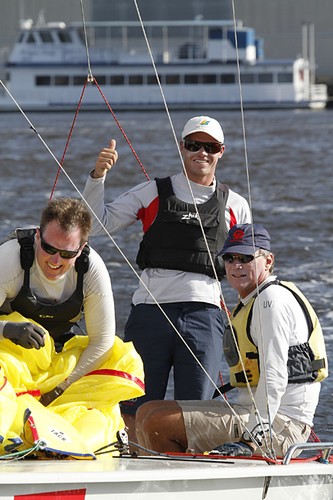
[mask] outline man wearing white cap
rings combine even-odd
[[[224,271],[224,264],[217,251],[222,247],[228,231],[234,224],[251,222],[249,206],[244,198],[216,180],[215,173],[218,162],[225,150],[223,129],[216,120],[207,116],[195,116],[187,122],[182,133],[180,145],[185,171],[163,179],[151,180],[133,188],[110,203],[104,203],[104,182],[107,173],[117,161],[116,141],[112,139],[109,146],[100,152],[94,169],[87,180],[84,195],[97,216],[111,234],[141,219],[144,234],[137,257],[137,263],[142,271],[140,284],[133,296],[131,312],[125,328],[125,341],[132,341],[144,361],[146,395],[136,401],[128,401],[123,404],[123,413],[134,415],[138,406],[149,400],[164,399],[170,371],[174,367],[174,395],[176,399],[211,399],[215,388],[197,361],[197,358],[213,380],[217,382],[222,356],[222,337],[224,326],[220,305],[220,284]],[[95,219],[92,235],[101,234],[104,230]],[[176,329],[170,325],[154,299],[158,302]],[[147,286],[153,297],[147,291]]]

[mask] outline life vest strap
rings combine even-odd
[[[222,386],[215,390],[214,394],[212,399],[216,398],[222,394],[224,394],[229,391],[235,388],[229,383],[223,385]]]

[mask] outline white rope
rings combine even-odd
[[[196,214],[209,257],[215,279],[220,287],[220,282],[218,278],[213,257],[210,250],[202,222],[193,191],[185,166],[184,161],[179,146],[177,135],[175,131],[162,85],[158,73],[148,38],[137,2],[137,0],[133,0],[136,8],[138,17],[143,34],[156,78],[159,89],[160,90],[164,106],[169,122],[172,133],[176,146],[181,163],[183,172],[187,181],[188,186],[194,207],[195,207]],[[226,312],[227,309],[226,304],[221,287],[220,289],[220,298]]]
[[[55,161],[60,170],[61,170],[80,197],[82,199],[114,245],[137,278],[144,287],[152,299],[158,307],[171,326],[180,338],[213,385],[217,391],[218,387],[198,358],[190,347],[183,338],[178,330],[164,311],[159,303],[142,279],[117,243],[93,209],[86,200],[81,192],[65,169],[60,163],[48,145],[39,133],[36,128],[28,117],[24,112],[10,92],[0,79],[1,84],[9,95],[29,124],[31,129],[33,130],[38,138]]]
[[[164,311],[159,303],[130,262],[126,256],[95,212],[86,200],[71,178],[42,137],[39,133],[36,128],[1,79],[0,82],[4,89],[15,104],[18,109],[29,124],[31,129],[33,130],[38,138],[52,157],[58,166],[80,197],[85,203],[93,215],[99,223],[113,244],[122,256],[132,271],[146,290],[176,333],[185,345],[189,351],[211,382],[216,390],[219,390],[215,382],[190,347],[183,338],[178,330]],[[81,1],[81,6],[84,11],[82,1]],[[84,18],[83,14],[83,23],[85,23]],[[87,53],[88,55],[88,48]]]
[[[196,212],[197,216],[208,253],[216,281],[220,284],[217,275],[214,262],[208,244],[197,205],[180,150],[177,138],[164,93],[156,67],[154,59],[138,5],[137,0],[133,0],[135,5],[143,34],[159,88],[167,115],[182,165],[183,171],[187,180],[188,185]],[[247,149],[244,112],[240,73],[239,54],[237,36],[234,0],[232,0],[233,19],[237,66],[240,98],[243,137],[245,157],[245,161],[250,212],[252,222],[253,220],[252,201],[250,183]],[[236,347],[245,377],[247,388],[251,398],[251,401],[254,407],[257,420],[259,425],[263,428],[263,423],[260,416],[251,387],[246,374],[246,370],[241,356],[239,350],[235,334],[230,319],[227,314]],[[239,420],[245,430],[249,431],[243,423],[238,415],[214,382],[214,385],[218,392],[230,409]],[[220,298],[226,311],[227,309],[223,294],[222,287],[220,287]],[[254,245],[254,234],[253,236],[253,247]],[[206,370],[203,371],[207,374]]]
[[[80,197],[88,207],[107,235],[124,259],[132,271],[143,285],[153,300],[174,330],[181,339],[196,361],[213,385],[223,398],[225,402],[238,419],[243,427],[248,430],[219,389],[207,371],[187,344],[160,305],[152,293],[147,287],[141,278],[102,222],[83,196],[64,168],[59,162],[49,147],[8,89],[1,79],[0,82],[2,86],[37,136]],[[219,282],[214,263],[204,231],[192,188],[187,174],[175,131],[163,90],[158,74],[152,53],[136,0],[134,0],[141,26],[151,59],[166,111],[182,165],[188,184],[200,225],[214,273],[215,279]],[[245,125],[240,76],[239,59],[237,42],[234,0],[232,1],[237,59],[238,73],[240,92],[241,109],[244,147],[250,210],[252,215],[252,205],[246,142]],[[80,0],[87,58],[88,74],[88,81],[92,76],[84,11],[83,0]],[[221,288],[221,301],[225,307],[225,302]],[[243,365],[243,369],[246,377],[245,369]],[[252,394],[251,388],[250,393]]]
[[[235,1],[231,0],[235,41],[236,57],[238,80],[239,90],[242,131],[244,150],[245,164],[248,198],[252,224],[254,220],[253,216],[252,199],[249,168],[245,121],[243,99],[241,79],[240,63],[236,24]],[[269,404],[268,403],[268,393],[267,384],[265,384],[266,400],[266,409],[269,422],[268,421],[270,432],[270,443],[267,442],[267,436],[265,430],[264,423],[259,412],[246,372],[245,366],[242,359],[233,327],[230,318],[228,319],[234,342],[239,358],[242,369],[245,379],[248,392],[249,393],[258,425],[262,430],[265,444],[272,458],[275,458],[275,454],[272,441],[273,437]],[[263,343],[263,330],[262,323],[261,308],[258,308],[261,340]],[[261,374],[267,381],[267,375],[265,359],[263,359],[261,365],[263,369]],[[259,284],[257,279],[256,286],[256,300],[260,301]],[[252,233],[253,255],[256,252],[253,225],[252,228]],[[257,267],[257,260],[254,261],[256,277],[258,276]]]

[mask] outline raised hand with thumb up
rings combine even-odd
[[[104,177],[117,161],[118,157],[118,154],[116,150],[116,139],[111,139],[110,143],[108,148],[103,148],[99,154],[95,166],[95,168],[91,174],[91,177],[96,178],[100,178]]]

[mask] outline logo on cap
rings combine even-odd
[[[203,119],[200,123],[200,125],[208,125],[209,124],[209,120],[204,119],[204,121]]]
[[[235,230],[230,241],[231,242],[235,241],[239,241],[239,240],[243,239],[244,235],[244,231],[242,229],[238,229],[236,230]]]

